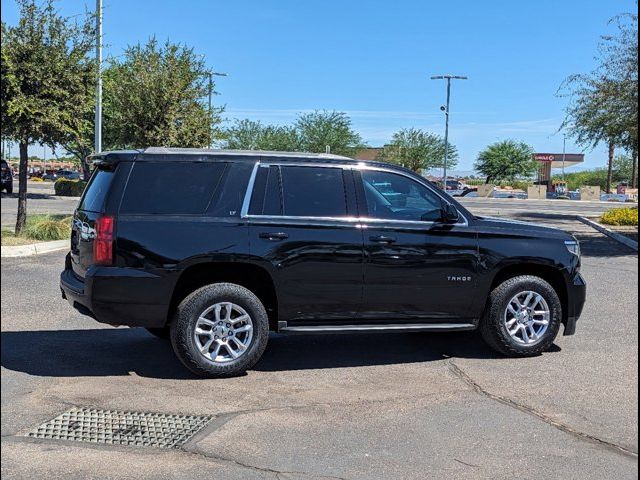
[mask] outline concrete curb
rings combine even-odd
[[[60,240],[56,241],[44,242],[18,246],[4,246],[0,247],[0,258],[22,257],[42,254],[65,249],[69,248],[69,240]]]
[[[638,242],[635,241],[623,235],[613,231],[607,228],[602,225],[587,218],[586,217],[578,216],[578,220],[587,225],[591,227],[609,237],[630,248],[636,252],[638,252]]]

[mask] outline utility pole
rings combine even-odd
[[[441,109],[445,114],[445,147],[444,158],[443,181],[443,185],[445,193],[447,192],[447,186],[448,174],[447,170],[448,166],[449,142],[448,140],[449,134],[450,101],[451,93],[451,79],[466,80],[469,78],[465,76],[443,75],[439,76],[432,76],[431,80],[447,80],[446,106],[441,107]]]
[[[95,122],[95,127],[94,150],[97,153],[102,151],[102,12],[102,0],[96,0],[96,54],[97,72],[96,95]]]
[[[210,149],[212,148],[213,138],[212,124],[213,118],[213,107],[212,103],[213,87],[213,76],[227,77],[227,74],[213,71],[210,71],[208,74],[209,83],[208,84],[208,100],[209,122],[210,120],[209,129],[209,141],[208,148]]]
[[[565,182],[565,170],[566,150],[566,134],[563,134],[563,146],[562,165],[562,181]]]

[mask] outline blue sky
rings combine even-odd
[[[361,135],[372,146],[383,145],[399,128],[416,126],[442,135],[445,122],[439,108],[445,101],[445,83],[429,80],[430,75],[448,73],[468,75],[470,80],[454,83],[451,113],[451,139],[460,151],[459,169],[470,169],[479,151],[489,143],[508,138],[522,139],[539,151],[562,151],[562,135],[555,133],[561,123],[566,100],[554,95],[567,75],[592,70],[600,34],[612,32],[607,19],[619,13],[636,9],[634,0],[541,0],[535,1],[463,0],[438,1],[414,0],[219,0],[215,1],[103,0],[105,41],[108,54],[119,55],[126,45],[145,41],[151,36],[188,44],[204,55],[212,68],[230,75],[218,81],[216,103],[226,105],[226,118],[251,118],[273,123],[290,123],[298,112],[316,109],[332,109],[348,112]],[[1,0],[2,19],[11,24],[17,21],[17,10],[14,0]],[[71,15],[84,11],[85,1],[58,0],[62,14]],[[601,166],[607,162],[604,148],[587,152],[586,167]],[[568,151],[581,151],[570,140]],[[92,1],[86,3],[87,8],[95,8]],[[42,147],[32,149],[41,155]]]

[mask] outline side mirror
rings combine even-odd
[[[460,220],[460,215],[456,207],[452,204],[447,202],[443,205],[442,210],[442,214],[441,216],[443,223],[456,223]]]

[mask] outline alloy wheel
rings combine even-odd
[[[541,341],[549,326],[551,318],[551,312],[547,302],[542,295],[533,291],[523,291],[514,296],[507,305],[504,315],[504,324],[511,338],[520,344],[529,345],[534,345]]]
[[[200,314],[196,323],[194,331],[194,337],[195,343],[201,354],[209,361],[215,363],[225,363],[233,361],[239,358],[247,352],[253,337],[253,323],[249,314],[241,306],[228,302],[221,302],[213,305]]]

